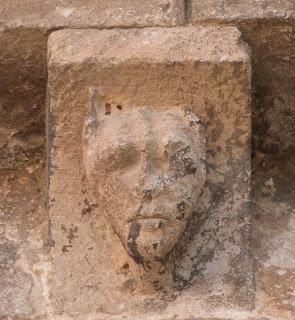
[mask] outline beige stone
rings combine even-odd
[[[253,181],[253,205],[254,225],[253,248],[255,253],[256,287],[256,307],[259,313],[280,319],[295,319],[294,300],[293,296],[295,271],[294,264],[294,250],[290,249],[294,247],[294,222],[292,218],[295,208],[294,195],[295,113],[295,45],[295,21],[294,17],[295,7],[294,1],[262,0],[264,1],[193,1],[192,20],[194,24],[219,22],[235,24],[242,33],[242,37],[252,48],[253,91],[253,104],[252,142],[254,174]]]
[[[124,111],[121,105],[113,106],[103,101],[103,96],[97,96],[97,89],[91,88],[90,110],[85,119],[83,134],[83,148],[82,155],[86,176],[99,211],[104,214],[105,218],[118,236],[129,257],[133,260],[129,265],[133,265],[133,273],[138,275],[136,280],[139,290],[146,294],[169,288],[172,281],[172,272],[175,256],[171,252],[181,237],[203,190],[206,174],[205,140],[199,120],[190,110],[182,110],[170,108],[165,111],[155,111],[151,108],[143,107]]]
[[[47,216],[42,195],[44,189],[43,176],[45,153],[45,122],[44,111],[47,75],[46,68],[46,42],[51,29],[69,27],[93,27],[104,28],[104,24],[94,25],[93,21],[102,13],[92,14],[89,9],[81,9],[86,2],[79,4],[73,0],[74,5],[69,8],[70,2],[42,1],[0,1],[0,23],[1,27],[0,44],[0,81],[0,257],[0,319],[58,319],[62,316],[51,316],[50,309],[44,314],[49,299],[48,292],[46,257],[47,243]],[[294,320],[294,309],[294,218],[294,131],[294,68],[294,2],[269,0],[255,1],[184,1],[189,10],[191,2],[193,9],[193,24],[235,24],[242,33],[242,39],[248,43],[252,51],[253,81],[252,85],[253,111],[252,151],[254,156],[254,191],[253,208],[254,222],[253,247],[256,264],[256,286],[255,311],[248,313],[222,310],[211,315],[210,308],[202,308],[202,318],[255,320],[264,319]],[[128,15],[128,27],[132,21],[142,21],[144,12],[136,8],[138,16]],[[152,319],[166,319],[175,315],[167,310],[161,315],[153,314]],[[194,313],[190,307],[185,314],[182,307],[182,319],[191,319]],[[111,13],[106,23],[121,19],[123,15],[113,16]],[[117,12],[116,5],[113,1],[109,11]],[[149,16],[150,24],[161,16]],[[143,9],[150,12],[149,1]],[[124,0],[124,11],[129,4]],[[85,319],[83,314],[74,318]],[[96,1],[91,1],[91,10]],[[188,306],[187,301],[183,300],[183,305]],[[190,18],[190,13],[187,9],[186,15]],[[85,204],[85,212],[90,211]],[[158,12],[156,6],[153,12]]]
[[[49,41],[49,133],[49,196],[50,202],[52,271],[49,275],[50,280],[51,312],[56,315],[64,312],[77,318],[86,316],[105,319],[119,313],[121,317],[160,318],[208,316],[220,308],[240,307],[247,310],[253,306],[253,274],[249,240],[251,232],[249,195],[250,159],[250,76],[251,72],[248,49],[239,39],[239,32],[234,28],[191,28],[95,31],[91,30],[66,30],[53,33]],[[136,290],[136,276],[119,239],[110,226],[115,220],[114,216],[108,222],[100,207],[107,203],[110,209],[120,210],[131,204],[129,194],[122,185],[97,205],[95,201],[95,180],[100,185],[113,185],[108,179],[114,175],[98,180],[89,172],[102,172],[108,161],[85,174],[85,169],[92,167],[95,161],[82,157],[86,150],[82,137],[84,118],[92,97],[88,90],[95,87],[101,92],[108,117],[114,117],[118,121],[111,121],[107,126],[117,123],[128,123],[142,132],[146,122],[137,120],[139,112],[146,112],[154,118],[167,113],[178,115],[170,124],[177,127],[183,123],[181,109],[188,107],[199,117],[205,128],[207,177],[203,193],[195,205],[192,215],[180,240],[177,235],[171,243],[178,243],[174,249],[175,261],[171,288],[152,295],[139,294]],[[94,140],[101,146],[110,147],[118,135],[117,131],[112,130],[113,136],[98,134]],[[163,122],[163,140],[172,130]],[[156,136],[161,124],[154,124],[150,129]],[[126,131],[122,131],[122,142],[126,138]],[[159,136],[152,144],[160,144]],[[135,176],[132,181],[137,184],[139,179]],[[108,191],[104,189],[101,195],[107,195]],[[116,193],[119,200],[123,203],[116,203]],[[172,249],[161,251],[164,255]]]
[[[263,19],[277,18],[286,19],[295,17],[295,4],[293,0],[249,0],[245,1],[241,0],[237,1],[227,0],[210,0],[206,1],[198,0],[192,0],[192,18],[193,22],[219,20],[224,22],[227,21]]]
[[[90,27],[107,27],[122,26],[126,27],[135,26],[172,26],[184,23],[184,4],[182,0],[152,0],[148,1],[140,0],[76,0],[72,1],[58,0],[44,0],[40,1],[36,0],[16,0],[12,1],[0,0],[0,26],[12,28],[20,27],[23,28],[40,28],[49,29],[63,27],[73,27],[77,28]]]
[[[0,92],[0,319],[7,319],[17,318],[22,319],[32,319],[37,314],[45,317],[45,289],[42,284],[42,276],[46,273],[42,269],[47,249],[48,214],[44,207],[44,196],[45,132],[45,112],[46,70],[46,34],[39,30],[6,30],[0,32],[0,81],[1,85]]]

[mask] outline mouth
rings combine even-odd
[[[168,223],[168,220],[165,218],[159,216],[155,216],[149,217],[139,216],[141,217],[136,217],[129,220],[128,223],[137,223],[149,229],[161,229],[164,225]]]

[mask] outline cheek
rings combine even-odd
[[[190,200],[194,194],[195,192],[196,186],[197,184],[195,179],[194,176],[190,175],[189,176],[179,177],[171,183],[169,188],[173,194],[173,199],[176,201],[185,200],[190,203]]]
[[[100,183],[97,189],[96,198],[99,208],[102,213],[112,225],[122,225],[126,223],[132,216],[134,212],[138,205],[138,200],[135,194],[132,189],[132,185],[127,185],[120,179],[115,179],[105,178],[104,183]]]
[[[176,215],[175,217],[178,222],[185,224],[191,215],[198,200],[198,196],[199,192],[198,184],[194,176],[184,177],[177,181],[172,187],[173,190],[170,197],[174,203],[174,206],[176,210]]]

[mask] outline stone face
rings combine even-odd
[[[172,26],[184,23],[184,4],[182,0],[154,0],[148,1],[140,0],[76,0],[72,1],[56,0],[45,0],[41,1],[35,0],[26,0],[25,2],[21,0],[12,1],[0,0],[0,26],[13,28],[20,27],[33,28],[35,27],[48,29],[62,27],[92,27],[151,26]]]
[[[112,105],[105,102],[102,96],[97,96],[97,89],[92,88],[90,110],[85,118],[83,134],[83,162],[87,179],[96,202],[97,210],[103,213],[106,219],[118,236],[129,257],[133,258],[134,274],[138,274],[137,285],[142,291],[151,292],[164,289],[170,286],[172,280],[171,272],[175,258],[172,251],[181,237],[197,203],[204,186],[206,173],[205,141],[199,119],[189,110],[182,110],[170,108],[166,111],[156,111],[151,108],[143,107],[133,109],[119,105]]]
[[[55,315],[62,312],[79,317],[90,313],[105,319],[107,313],[125,315],[131,317],[130,313],[148,317],[166,316],[172,318],[176,316],[205,316],[197,310],[206,310],[206,316],[220,307],[227,308],[238,306],[245,309],[253,306],[253,274],[249,240],[251,235],[249,194],[250,160],[250,75],[251,71],[247,46],[239,40],[239,33],[235,28],[202,27],[166,29],[152,28],[141,30],[67,30],[55,32],[49,38],[49,80],[48,84],[49,104],[48,114],[49,168],[49,198],[51,226],[51,244],[52,270],[50,282],[51,307]],[[199,117],[205,128],[207,176],[203,194],[194,208],[194,212],[181,239],[175,249],[176,263],[173,273],[174,288],[164,295],[160,292],[151,297],[136,292],[136,277],[119,240],[107,221],[100,207],[104,202],[98,204],[92,189],[95,177],[85,173],[83,166],[88,163],[83,157],[83,124],[92,96],[88,90],[95,87],[102,93],[106,113],[103,117],[118,117],[119,124],[130,114],[136,114],[143,108],[152,114],[181,113],[182,108],[188,107]],[[116,201],[114,195],[118,194],[123,209],[129,200],[122,185],[120,190],[113,190],[104,201]],[[110,146],[117,135],[115,129],[113,136],[98,134],[94,140],[104,146]],[[132,116],[121,136],[123,142],[129,126],[143,128],[143,122]],[[107,177],[98,181],[99,186],[108,185]],[[153,144],[159,144],[161,134],[157,133]],[[163,139],[170,131],[168,126],[163,133]],[[120,202],[112,204],[120,211]],[[96,170],[101,173],[104,167],[99,165]],[[151,127],[156,131],[160,124]],[[139,182],[133,176],[134,184]]]

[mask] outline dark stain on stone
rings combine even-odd
[[[163,12],[166,13],[168,10],[169,12],[169,10],[171,6],[171,4],[169,3],[164,3],[166,4],[162,4],[161,7]]]
[[[171,158],[172,163],[174,167],[178,170],[184,175],[195,174],[196,170],[196,162],[191,157],[192,151],[191,149],[188,145],[187,147],[183,148],[175,153]]]
[[[165,266],[169,258],[169,254],[164,257],[160,257],[156,256],[154,257],[154,261],[159,262],[160,262],[162,266]]]
[[[62,250],[62,252],[69,252],[69,248],[72,248],[74,246],[72,245],[63,245]]]
[[[5,243],[0,244],[0,267],[11,267],[16,261],[18,259],[17,246],[14,242],[10,241],[3,242]]]
[[[163,289],[163,287],[159,281],[157,280],[156,280],[152,282],[152,284],[157,292],[158,291],[159,291]]]
[[[50,106],[49,99],[50,101],[49,93],[46,98],[48,101],[47,106],[47,134],[47,150],[49,157],[48,155],[47,162],[47,182],[49,187],[49,178],[53,173],[54,166],[52,162],[52,159],[53,142],[55,135],[55,129],[56,131],[54,118],[53,116],[49,106]]]
[[[62,224],[61,226],[61,230],[64,232],[67,232],[67,228]]]
[[[112,107],[110,103],[106,103],[105,106],[105,115],[110,115],[111,113],[111,107]]]
[[[185,206],[186,206],[184,201],[180,201],[182,202],[177,203],[177,211],[178,213],[176,217],[177,220],[183,220],[185,215],[184,216],[185,210]]]
[[[125,281],[120,288],[120,292],[124,293],[125,292],[133,292],[136,288],[136,283],[134,279],[130,279],[126,281]]]
[[[78,231],[78,227],[76,226],[74,226],[70,228],[69,229],[67,237],[69,240],[69,244],[71,244],[73,239],[77,238],[78,236],[76,234]]]
[[[48,246],[51,247],[55,247],[55,241],[56,240],[50,239],[48,241]]]
[[[146,189],[143,191],[143,194],[144,200],[151,201],[152,199],[152,190]]]
[[[91,214],[96,206],[96,204],[90,204],[87,198],[84,199],[84,203],[86,206],[86,208],[83,208],[81,214],[83,216],[85,216]]]
[[[48,207],[51,208],[54,204],[56,200],[54,197],[49,199]]]
[[[147,260],[142,257],[138,251],[136,241],[140,233],[140,231],[141,225],[134,221],[131,224],[131,225],[127,239],[128,252],[129,254],[137,264],[141,264],[146,271],[149,269],[149,265]]]
[[[161,275],[165,274],[165,269],[158,271],[158,274]]]

